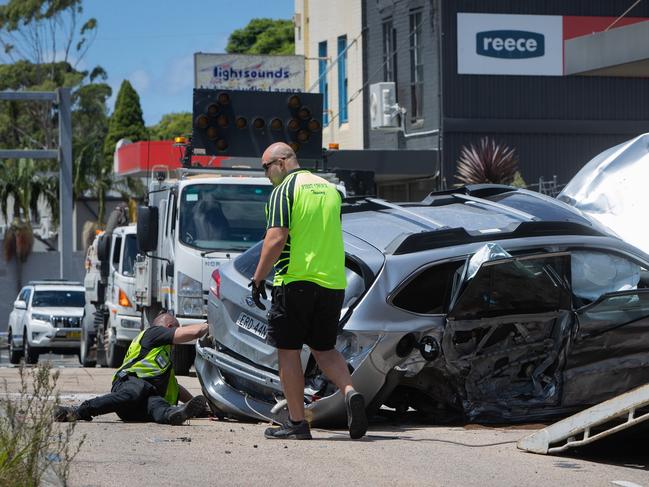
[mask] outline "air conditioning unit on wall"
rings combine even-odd
[[[370,122],[371,129],[376,130],[398,131],[400,129],[399,116],[399,108],[396,102],[395,82],[381,82],[370,85]]]

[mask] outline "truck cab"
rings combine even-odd
[[[235,257],[262,239],[265,231],[265,206],[273,187],[260,171],[230,169],[207,173],[188,169],[182,171],[179,179],[156,180],[150,187],[148,206],[138,210],[138,242],[141,253],[136,264],[136,283],[135,298],[147,327],[161,311],[170,311],[176,316],[181,326],[205,322],[207,318],[207,300],[212,273],[222,264]],[[193,363],[195,350],[193,344],[174,346],[174,366],[177,374],[186,374]]]
[[[84,281],[86,293],[86,304],[81,341],[80,362],[85,366],[93,366],[97,363],[111,367],[120,367],[130,342],[135,338],[142,328],[141,317],[133,300],[135,289],[135,263],[137,254],[136,225],[114,227],[113,232],[99,234],[88,250],[86,261],[87,272]]]

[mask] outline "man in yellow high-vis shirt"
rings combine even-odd
[[[122,365],[114,374],[111,393],[83,402],[79,407],[57,407],[54,413],[56,421],[91,420],[94,416],[115,412],[123,421],[153,421],[157,423],[178,425],[206,410],[206,399],[202,396],[192,397],[188,391],[179,385],[174,374],[171,358],[171,345],[185,343],[201,337],[207,333],[208,327],[207,323],[180,327],[175,317],[168,313],[164,313],[155,318],[153,325],[140,333],[131,343]],[[178,400],[185,404],[176,407]]]
[[[262,155],[262,166],[266,175],[275,186],[266,208],[267,228],[258,265],[250,283],[254,300],[261,309],[260,295],[265,295],[265,279],[274,265],[275,269],[272,296],[272,306],[268,314],[268,342],[278,349],[279,375],[288,406],[289,418],[287,424],[277,428],[267,428],[265,436],[272,439],[311,439],[311,431],[304,414],[304,377],[300,356],[303,344],[308,345],[321,370],[339,389],[346,402],[350,437],[354,439],[364,436],[368,427],[363,396],[354,389],[350,373],[343,357],[335,348],[339,322],[346,284],[345,263],[341,221],[341,197],[334,185],[307,170],[301,169],[294,150],[285,143],[278,142],[269,146]]]

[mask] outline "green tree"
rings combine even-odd
[[[139,196],[144,190],[138,180],[132,178],[118,179],[113,173],[113,158],[116,144],[120,139],[127,138],[133,142],[148,139],[148,133],[144,123],[139,96],[128,80],[124,80],[121,85],[117,96],[114,110],[109,122],[108,129],[103,148],[104,154],[104,161],[97,186],[98,196],[98,222],[103,225],[105,218],[105,197],[109,189],[114,189],[120,192],[124,198],[130,200],[134,195]]]
[[[259,54],[291,55],[295,53],[294,43],[294,26],[292,20],[260,18],[256,18],[251,20],[244,28],[233,31],[230,35],[226,49],[226,53]]]
[[[180,113],[175,113],[165,114],[162,118],[159,123],[147,128],[150,134],[151,140],[171,140],[175,137],[192,133],[192,114],[189,112],[182,112]]]
[[[124,80],[121,85],[117,96],[114,111],[110,118],[107,135],[104,144],[104,155],[106,159],[112,162],[116,144],[121,138],[128,138],[133,142],[149,138],[144,122],[139,96],[128,80]]]
[[[7,0],[0,9],[0,90],[52,91],[60,87],[72,88],[74,96],[79,87],[84,85],[89,73],[76,70],[76,66],[82,61],[96,34],[97,23],[95,19],[82,20],[82,0]],[[10,248],[12,243],[6,243],[5,256],[17,255],[20,262],[28,257],[33,239],[30,220],[36,217],[36,203],[42,195],[51,207],[54,223],[58,218],[58,164],[54,161],[28,161],[0,160],[0,206],[6,221],[8,201],[13,200],[13,219],[10,229],[15,251]],[[58,141],[58,115],[52,103],[38,102],[6,102],[0,102],[0,147],[43,149],[56,147]],[[90,84],[97,75],[105,74],[101,68],[95,68],[90,75]],[[101,154],[103,140],[93,148]],[[78,157],[76,144],[72,155]]]

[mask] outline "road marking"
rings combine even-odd
[[[633,482],[621,480],[615,480],[610,482],[613,484],[622,487],[644,487],[640,485]]]

